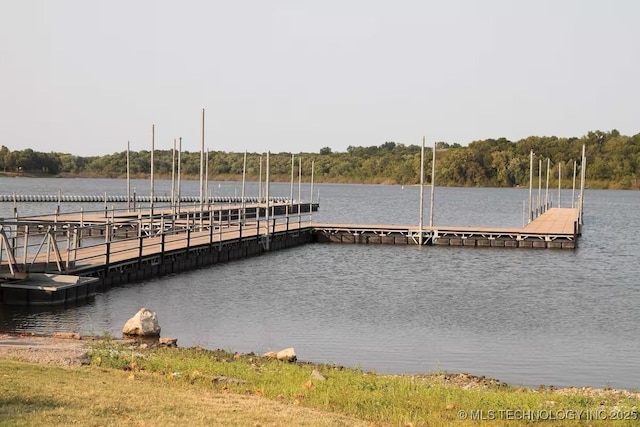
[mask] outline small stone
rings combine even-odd
[[[326,381],[326,377],[321,374],[318,370],[314,369],[311,374],[311,377],[318,380],[322,381]]]
[[[213,376],[212,378],[212,382],[215,383],[240,384],[245,384],[246,382],[245,380],[234,378],[223,376],[217,375],[219,376]]]
[[[78,333],[72,332],[54,332],[52,335],[53,338],[67,339],[71,339],[80,340],[82,336]]]
[[[168,337],[164,338],[159,338],[159,343],[161,346],[172,347],[177,347],[177,338],[171,338]]]

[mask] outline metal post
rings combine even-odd
[[[572,208],[575,208],[575,196],[577,168],[577,161],[574,160],[573,180],[572,193]]]
[[[190,222],[190,214],[187,210],[187,217],[186,215],[187,225],[186,248],[186,253],[185,257],[188,258],[189,256],[190,250],[191,236],[192,226]]]
[[[182,141],[182,137],[179,137],[178,159],[177,172],[178,170],[177,185],[177,200],[178,214],[180,213],[181,199],[181,161]]]
[[[223,210],[221,205],[218,211],[219,218],[218,235],[218,251],[221,251],[222,249],[222,214]]]
[[[154,143],[154,125],[152,125],[151,143],[150,164],[151,185],[150,190],[150,213],[153,217],[154,199]]]
[[[29,226],[25,225],[24,228],[24,236],[23,259],[23,263],[26,268],[27,263],[28,247]],[[14,244],[14,248],[15,250],[15,246]],[[17,240],[16,243],[17,245]]]
[[[309,203],[310,208],[309,215],[309,219],[310,223],[312,222],[313,204],[313,198],[314,178],[314,170],[315,162],[313,159],[312,161],[311,175],[310,194],[310,205]]]
[[[172,158],[171,183],[171,197],[170,199],[172,214],[176,215],[175,214],[175,173],[176,151],[176,141],[175,137],[173,141]]]
[[[208,178],[209,158],[209,151],[208,147],[206,151],[205,164],[205,188],[204,192],[207,203],[207,206],[209,206],[209,199],[210,201],[209,192]],[[200,227],[202,230],[203,224],[203,213],[201,209],[200,220]]]
[[[161,231],[161,262],[163,266],[165,262],[165,245],[166,241],[165,224],[165,219],[164,214],[161,214],[161,219],[160,223]]]
[[[241,203],[242,212],[241,219],[241,225],[246,220],[245,215],[246,204],[245,197],[245,193],[246,173],[247,153],[246,149],[244,153],[243,168],[242,180]]]
[[[84,229],[84,207],[81,207],[80,214],[80,227],[78,239],[78,243],[76,247],[76,248],[81,246],[82,245],[82,241]]]
[[[200,216],[202,217],[203,206],[204,196],[204,183],[203,179],[204,175],[204,148],[205,116],[205,111],[203,107],[202,111],[201,134],[200,172]]]
[[[435,182],[435,174],[436,156],[436,152],[437,142],[434,141],[433,151],[432,156],[432,166],[431,187],[430,210],[430,219],[429,223],[430,227],[433,227],[434,213],[434,204]]]
[[[549,187],[550,167],[550,160],[548,157],[547,161],[547,165],[546,184],[545,203],[545,206],[544,211],[548,210],[549,206]]]
[[[130,212],[131,206],[130,178],[130,141],[127,141],[126,161],[126,165],[127,171],[126,170],[127,186],[127,211]]]
[[[294,158],[294,154],[292,154],[291,159],[291,173],[290,192],[290,198],[289,202],[292,206],[293,202],[293,189],[294,183],[293,185],[294,177],[294,164],[295,160]]]
[[[419,233],[418,242],[421,247],[423,244],[423,209],[424,187],[424,155],[425,141],[425,137],[423,136],[421,148],[420,167],[420,186],[419,209]]]
[[[78,227],[74,227],[73,234],[74,232],[73,239],[73,261],[74,267],[77,260],[77,251],[79,246],[78,242],[79,238],[78,233]]]
[[[266,160],[265,190],[266,206],[265,214],[266,226],[267,233],[266,231],[266,250],[269,251],[270,247],[270,211],[269,213],[270,206],[269,193],[270,187],[269,183],[270,179],[270,163],[269,165],[270,157],[270,153],[268,150]]]
[[[539,159],[538,168],[538,192],[536,216],[540,215],[541,211],[541,202],[542,204],[541,195],[541,191],[542,165],[542,161],[543,160]]]
[[[108,240],[105,244],[105,258],[104,277],[108,277],[109,273],[110,265],[110,257],[111,247],[110,249],[111,244]],[[107,230],[109,226],[107,224]]]
[[[262,155],[260,155],[259,162],[259,176],[258,195],[258,203],[262,203]]]
[[[579,207],[579,213],[580,225],[584,224],[583,223],[583,217],[584,195],[584,191],[586,183],[586,147],[583,143],[582,155],[581,176],[580,204]]]
[[[532,195],[532,191],[533,169],[533,156],[534,154],[532,149],[530,152],[530,175],[529,196],[529,206],[528,204],[529,212],[529,221],[530,223],[533,219],[533,214]]]
[[[300,228],[301,224],[301,207],[302,203],[301,194],[301,187],[302,171],[301,162],[301,158],[299,155],[298,160],[298,205],[297,209],[298,215],[298,228]]]
[[[56,216],[57,217],[60,213],[61,195],[61,189],[58,189],[57,199]]]
[[[213,241],[213,237],[214,227],[213,222],[214,218],[213,213],[210,209],[209,214],[209,253],[213,252],[212,251]]]
[[[558,198],[557,207],[560,208],[561,206],[561,176],[562,176],[561,172],[562,166],[562,162],[559,162],[558,167]]]

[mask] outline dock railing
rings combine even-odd
[[[220,247],[226,242],[259,237],[267,249],[271,235],[281,230],[294,231],[311,222],[312,212],[303,210],[310,204],[275,203],[269,206],[270,212],[268,224],[265,217],[267,205],[258,203],[238,205],[230,203],[226,205],[212,205],[203,210],[198,207],[183,208],[178,212],[170,207],[157,207],[152,211],[139,209],[137,213],[124,209],[112,209],[105,214],[103,210],[29,217],[25,217],[18,220],[0,220],[0,272],[8,270],[10,274],[17,272],[41,271],[50,272],[71,272],[101,265],[108,272],[110,264],[126,262],[136,263],[149,256],[158,255],[162,258],[168,252],[178,250],[188,251],[193,247]]]

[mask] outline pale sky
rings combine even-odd
[[[532,135],[581,136],[592,130],[617,130],[629,136],[640,132],[640,0],[439,0],[391,1],[367,0],[172,1],[0,0],[0,143],[12,150],[32,149],[85,155],[101,155],[125,150],[128,139],[133,150],[151,149],[150,127],[156,125],[156,149],[171,149],[175,137],[183,136],[183,151],[200,151],[200,109],[206,108],[206,147],[212,150],[263,152],[315,152],[326,146],[341,152],[349,146],[380,145],[387,141],[419,145],[424,134],[430,142],[435,140],[466,145],[473,140],[504,137],[514,141]]]

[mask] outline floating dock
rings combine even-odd
[[[443,226],[426,226],[421,229],[416,226],[392,225],[313,224],[317,242],[340,243],[383,244],[405,245],[418,244],[448,246],[538,248],[575,249],[579,233],[578,210],[571,208],[551,208],[522,228]]]
[[[86,298],[94,292],[116,285],[189,270],[313,242],[474,247],[576,249],[580,231],[578,210],[573,208],[551,208],[522,228],[480,227],[332,224],[311,223],[311,212],[318,209],[317,205],[275,205],[269,206],[255,205],[250,216],[242,207],[212,207],[206,211],[199,210],[142,212],[126,212],[86,215],[71,214],[33,217],[20,220],[0,221],[0,271],[5,277],[27,275],[23,281],[5,279],[0,289],[0,303],[13,304],[21,301],[25,304],[53,303]],[[45,286],[36,282],[28,282],[38,274],[59,277],[58,284]],[[23,298],[15,295],[28,289]]]
[[[44,305],[65,304],[71,302],[87,300],[95,295],[99,279],[95,277],[84,277],[72,275],[41,273],[16,273],[14,274],[4,274],[0,276],[0,302],[9,305],[29,305],[33,306]]]
[[[127,212],[61,214],[0,221],[0,272],[7,277],[0,289],[0,304],[39,304],[43,301],[57,303],[59,299],[51,296],[53,289],[43,287],[34,280],[38,274],[53,274],[59,276],[90,277],[99,291],[116,285],[184,271],[311,242],[314,238],[310,220],[312,212],[318,209],[318,204],[264,203],[251,206],[213,206],[205,210],[198,208]],[[70,288],[58,286],[57,296],[74,295],[71,288],[76,287],[77,300],[88,297],[81,287],[90,283],[79,279],[75,284],[70,283]],[[23,298],[17,297],[18,290],[25,291]],[[66,296],[62,302],[70,302]]]

